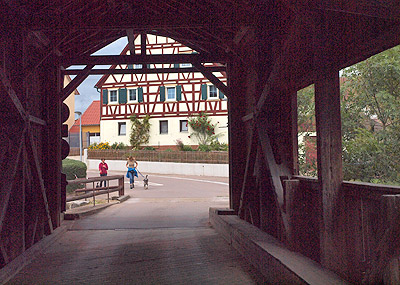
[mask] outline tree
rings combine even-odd
[[[209,119],[207,114],[203,112],[201,112],[199,116],[191,118],[189,118],[188,123],[191,128],[194,131],[189,135],[196,137],[199,143],[199,145],[208,145],[212,142],[216,140],[221,134],[215,134],[215,131],[216,125],[212,124],[210,119]]]
[[[131,124],[130,143],[132,147],[132,148],[137,149],[143,144],[145,144],[149,142],[150,135],[149,133],[151,124],[149,123],[150,117],[149,115],[146,115],[142,120],[138,119],[136,115],[132,115],[130,118]]]
[[[344,101],[342,101],[343,143],[343,156],[344,178],[348,180],[359,180],[367,182],[394,184],[400,184],[400,163],[399,159],[400,149],[400,46],[383,52],[344,70],[343,74],[346,79]]]

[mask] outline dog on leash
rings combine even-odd
[[[148,175],[145,175],[145,177],[143,181],[144,183],[144,189],[147,190],[148,188]]]

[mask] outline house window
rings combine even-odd
[[[135,89],[130,89],[128,90],[129,94],[129,98],[128,96],[130,102],[136,102],[138,101],[137,96],[137,90]]]
[[[119,122],[118,125],[118,135],[121,136],[125,136],[126,134],[126,122]]]
[[[109,101],[111,103],[117,103],[118,101],[118,99],[117,90],[110,90]]]
[[[180,120],[180,132],[188,132],[188,121],[186,120]]]
[[[209,97],[210,99],[214,99],[218,98],[218,94],[217,89],[214,85],[209,85]]]
[[[176,91],[175,87],[167,87],[167,100],[171,101],[176,100]]]
[[[191,63],[181,63],[180,66],[182,68],[187,68],[190,67],[188,68],[192,67],[192,64]]]
[[[142,69],[142,64],[134,64],[134,69]]]
[[[168,134],[168,121],[164,120],[165,121],[160,121],[160,134]]]

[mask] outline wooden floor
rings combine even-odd
[[[42,255],[20,271],[8,284],[265,284],[260,273],[243,259],[208,223],[208,207],[228,207],[228,183],[211,183],[212,178],[202,178],[206,181],[190,178],[152,175],[149,190],[144,190],[139,180],[135,189],[129,189],[129,182],[125,190],[132,198],[120,204],[113,205],[95,214],[73,221],[64,221],[64,225],[68,225],[69,230],[62,234]]]
[[[42,255],[25,268],[7,284],[263,284],[262,277],[255,269],[243,261],[242,257],[236,252],[211,228],[173,229],[98,230],[71,230],[67,232],[52,246]]]

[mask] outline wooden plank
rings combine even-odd
[[[30,122],[44,126],[48,125],[47,124],[45,120],[39,118],[32,115],[29,115],[29,120]]]
[[[89,64],[65,87],[64,87],[59,95],[60,101],[62,101],[66,99],[89,75],[90,71],[94,66],[93,64]]]

